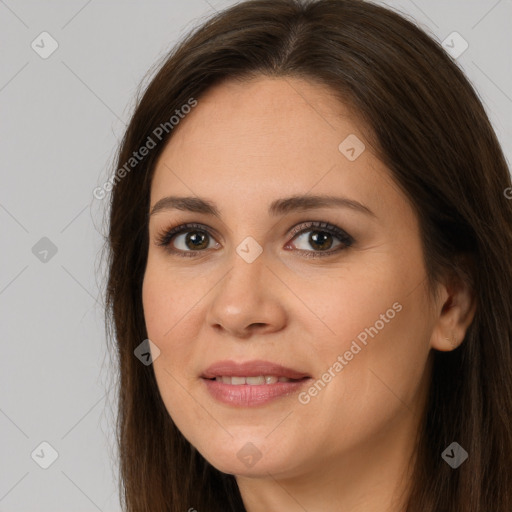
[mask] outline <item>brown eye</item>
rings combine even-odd
[[[170,241],[169,239],[169,245],[172,245],[174,249],[181,251],[200,251],[206,249],[215,247],[215,240],[210,236],[208,232],[201,230],[187,230],[174,235]]]
[[[193,231],[191,232],[187,232],[185,237],[184,244],[187,248],[192,249],[190,250],[204,249],[208,247],[209,235],[205,232]]]
[[[339,228],[326,223],[314,222],[302,224],[296,228],[296,231],[306,225],[309,229],[302,229],[293,239],[290,243],[298,250],[308,252],[326,252],[326,255],[337,252],[352,245],[354,241],[349,235]]]
[[[157,236],[157,245],[164,246],[169,252],[188,256],[194,253],[198,253],[210,248],[215,248],[220,245],[215,240],[201,225],[188,224],[179,226],[164,232]]]
[[[333,245],[335,237],[330,233],[325,231],[315,230],[308,230],[294,239],[298,241],[302,246],[297,245],[297,243],[295,240],[294,244],[297,249],[306,250],[311,250],[311,248],[318,251],[325,251],[330,249]]]
[[[287,244],[286,248],[296,249],[308,257],[327,256],[338,252],[349,247],[354,243],[354,239],[344,231],[336,226],[323,222],[314,221],[301,224],[294,228],[292,241]],[[216,249],[221,246],[211,235],[208,229],[199,224],[184,224],[163,232],[157,236],[157,245],[165,247],[170,253],[182,256],[197,256],[209,249]],[[305,246],[300,247],[301,243]]]

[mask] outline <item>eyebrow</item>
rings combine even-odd
[[[368,207],[357,201],[343,197],[324,195],[307,195],[297,196],[278,199],[271,203],[268,210],[269,215],[274,216],[283,215],[293,211],[301,211],[329,207],[341,207],[348,208],[365,214],[372,217],[377,217]],[[197,197],[188,196],[190,197],[169,196],[163,198],[156,202],[151,211],[150,216],[162,211],[173,209],[205,214],[214,216],[220,219],[221,216],[219,211],[214,202]]]

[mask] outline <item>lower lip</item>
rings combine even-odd
[[[272,384],[254,385],[243,384],[239,385],[226,384],[215,380],[203,379],[211,396],[218,401],[236,407],[251,407],[266,404],[278,398],[290,395],[296,393],[309,382],[310,378],[298,381],[284,382],[277,382]]]

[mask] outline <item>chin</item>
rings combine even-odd
[[[245,436],[238,440],[230,438],[229,442],[217,442],[216,446],[205,441],[204,449],[196,445],[199,452],[211,465],[221,472],[238,476],[255,477],[263,477],[268,478],[269,474],[274,475],[292,472],[295,466],[301,466],[300,461],[292,460],[290,454],[283,453],[283,446],[278,447],[263,436],[259,438],[252,435],[252,442],[248,440],[251,436]]]
[[[273,475],[277,473],[281,473],[284,469],[283,461],[279,461],[274,459],[270,460],[263,455],[259,460],[240,460],[237,456],[232,453],[224,453],[211,456],[205,457],[210,464],[218,470],[224,473],[239,476],[258,478],[259,477],[268,477],[269,473]]]

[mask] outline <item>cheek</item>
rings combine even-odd
[[[303,338],[313,345],[317,360],[327,363],[326,357],[341,354],[350,348],[352,341],[358,337],[362,344],[376,335],[389,330],[389,326],[400,314],[397,310],[401,309],[401,303],[406,295],[407,281],[404,277],[404,272],[398,269],[387,254],[375,256],[362,254],[354,264],[347,263],[328,272],[305,273],[288,278],[296,296],[302,299],[301,305],[297,303],[301,311],[296,310],[293,320],[301,319],[302,327],[308,332]],[[304,305],[310,310],[305,310]]]
[[[201,297],[200,282],[193,281],[187,281],[187,286],[173,273],[155,266],[148,266],[144,279],[142,290],[142,297],[145,321],[148,338],[159,348],[160,353],[153,363],[155,375],[163,398],[167,406],[179,405],[180,399],[180,385],[188,386],[186,379],[192,378],[193,372],[187,371],[197,358],[197,346],[194,342],[198,337],[201,326],[196,314],[198,301]]]
[[[144,277],[142,289],[142,298],[144,315],[148,336],[167,344],[172,339],[174,334],[186,324],[189,316],[193,316],[194,306],[201,297],[201,280],[181,280],[175,269],[168,269],[162,264],[152,262],[150,257]]]
[[[427,292],[421,265],[402,266],[388,262],[379,269],[366,267],[366,272],[352,272],[335,281],[323,282],[323,290],[315,286],[310,297],[317,307],[322,322],[329,327],[329,332],[322,328],[326,335],[309,337],[314,345],[311,350],[312,360],[317,360],[316,377],[328,382],[324,387],[320,382],[318,393],[313,389],[310,403],[319,416],[330,417],[335,422],[359,424],[363,430],[390,420],[393,415],[415,403],[423,379],[429,353],[428,343],[432,326],[427,315]],[[329,370],[337,376],[330,379]]]
[[[155,265],[150,265],[148,260],[148,265],[144,278],[142,289],[142,296],[144,315],[148,338],[159,348],[160,353],[153,363],[153,368],[160,393],[166,408],[178,427],[183,432],[187,432],[190,424],[200,420],[197,409],[190,406],[190,395],[184,390],[189,388],[190,383],[186,381],[190,376],[182,371],[187,362],[194,361],[195,356],[193,339],[198,326],[194,318],[193,309],[198,300],[197,293],[194,293],[194,286],[185,287],[182,282],[178,283],[172,277],[172,273],[163,268],[159,268]]]

